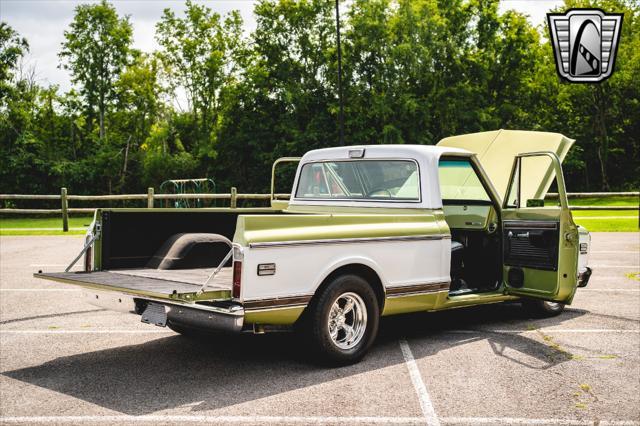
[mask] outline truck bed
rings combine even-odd
[[[122,269],[106,271],[82,272],[37,273],[35,277],[86,287],[116,291],[120,290],[126,293],[165,298],[175,294],[193,293],[199,291],[202,285],[214,269],[203,269],[163,270],[144,268],[137,269]],[[213,298],[225,297],[230,295],[232,284],[232,267],[226,267],[221,270],[205,289],[205,292]]]

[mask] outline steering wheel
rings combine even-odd
[[[373,197],[375,193],[384,192],[386,192],[388,196],[388,198],[392,198],[393,196],[389,190],[385,188],[376,188],[366,193],[365,198],[371,198]]]

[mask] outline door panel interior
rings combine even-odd
[[[505,221],[503,224],[504,233],[503,231],[504,264],[510,266],[529,267],[546,270],[557,271],[558,261],[559,223],[552,221]]]

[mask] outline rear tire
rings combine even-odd
[[[336,366],[352,364],[362,359],[377,337],[380,314],[378,300],[372,287],[365,279],[356,275],[348,274],[339,276],[332,280],[309,306],[308,314],[305,319],[307,336],[310,340],[312,349],[319,360]]]
[[[561,314],[564,310],[565,304],[560,303],[541,300],[526,299],[522,301],[522,305],[528,314],[534,317],[539,318],[544,318],[553,317]]]

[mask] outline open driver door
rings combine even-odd
[[[560,158],[553,152],[534,152],[515,155],[508,188],[502,208],[503,256],[503,278],[506,284],[506,293],[515,295],[563,303],[571,303],[577,286],[578,276],[578,231],[569,209]],[[545,206],[545,193],[555,176],[558,195],[557,203]],[[542,178],[548,185],[538,185]]]
[[[517,155],[514,160],[510,181],[502,209],[503,255],[503,278],[506,284],[506,292],[515,295],[569,304],[573,300],[578,280],[578,230],[571,215],[560,160],[554,152],[531,152]],[[558,200],[550,205],[545,205],[546,189],[537,184],[541,170],[545,170],[545,178],[550,184],[555,176],[558,194]]]

